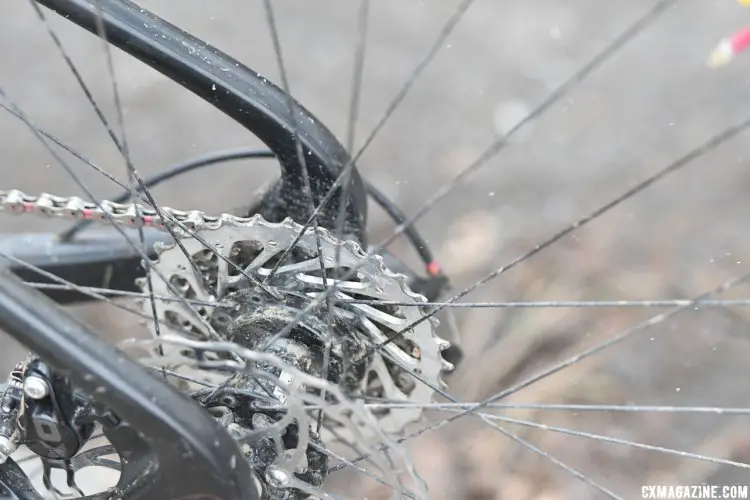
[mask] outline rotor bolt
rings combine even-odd
[[[287,472],[280,469],[274,468],[268,468],[266,471],[266,479],[269,484],[274,487],[283,487],[288,485],[291,481],[291,477]]]
[[[31,375],[24,378],[23,388],[25,395],[31,399],[38,400],[45,398],[49,393],[49,385],[45,380],[37,376]]]

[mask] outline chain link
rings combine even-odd
[[[38,196],[29,195],[19,190],[0,191],[0,211],[17,215],[32,214],[43,217],[54,217],[78,220],[105,221],[113,221],[126,227],[151,227],[164,230],[166,224],[190,230],[197,230],[220,223],[222,220],[233,219],[237,222],[245,221],[245,219],[225,214],[220,217],[210,216],[198,210],[183,211],[167,207],[153,208],[134,203],[122,204],[104,200],[97,203],[89,202],[77,196],[64,197],[43,193]]]

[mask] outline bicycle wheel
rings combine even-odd
[[[223,431],[252,475],[247,495],[261,498],[658,498],[689,491],[718,498],[748,498],[743,58],[712,72],[704,64],[714,43],[733,30],[743,10],[731,1],[711,6],[652,0],[607,5],[581,0],[562,5],[550,1],[141,3],[172,25],[124,1],[40,0],[2,18],[0,68],[4,170],[0,207],[25,214],[1,219],[0,257],[30,287],[66,305],[155,381],[165,381]],[[62,376],[53,350],[14,368],[26,350],[3,337],[3,368],[12,373],[5,395],[16,395],[12,423],[34,422],[54,385],[36,385],[42,377],[58,380],[72,408],[96,408],[96,417],[73,424],[74,446],[29,432],[30,426],[0,427],[1,476],[19,479],[18,463],[39,493],[73,498],[139,498],[140,477],[160,477],[141,462],[123,457],[112,420],[127,423],[106,394]],[[124,456],[149,457],[148,438]],[[70,227],[70,219],[99,220],[99,228]],[[161,167],[210,152],[165,174]],[[200,40],[221,48],[238,60],[230,62]]]

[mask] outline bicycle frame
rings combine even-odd
[[[158,458],[158,469],[139,485],[120,492],[127,499],[177,498],[184,500],[252,500],[260,495],[253,471],[241,457],[237,444],[204,410],[103,341],[54,302],[70,302],[81,298],[74,292],[42,294],[24,284],[22,279],[30,279],[35,273],[15,264],[0,269],[0,327],[75,383],[109,407],[123,422],[107,434],[116,449],[148,447]],[[289,217],[303,223],[311,216],[295,142],[299,140],[307,164],[314,203],[321,203],[350,159],[345,149],[319,121],[276,86],[235,60],[153,14],[126,0],[35,0],[96,35],[102,30],[109,43],[134,56],[216,107],[257,136],[274,152],[281,166],[281,178],[251,210],[274,222]],[[106,286],[131,291],[136,277],[143,274],[138,254],[115,233],[81,241],[61,242],[50,236],[25,235],[5,238],[0,242],[3,251],[82,286]],[[354,238],[365,244],[366,193],[356,169],[352,169],[349,180],[343,237]],[[16,465],[10,460],[0,467],[0,493],[33,499],[30,484],[21,482]],[[333,229],[340,195],[337,190],[319,219],[322,226]],[[164,236],[153,232],[146,232],[149,247]],[[296,122],[290,120],[290,106],[294,106]],[[122,487],[133,477],[120,477]]]

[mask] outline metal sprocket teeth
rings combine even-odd
[[[0,191],[0,210],[19,213],[93,220],[108,220],[124,226],[137,227],[149,226],[164,230],[165,225],[171,227],[181,239],[190,240],[189,234],[182,227],[201,233],[222,230],[227,227],[244,228],[256,226],[270,227],[270,225],[258,215],[246,219],[226,214],[216,217],[197,211],[183,211],[161,206],[158,211],[140,205],[115,203],[104,200],[96,205],[77,196],[63,197],[47,194],[32,196],[17,190]],[[327,231],[322,231],[320,236],[330,245],[342,245],[349,250],[350,254],[366,260],[368,265],[376,265],[374,272],[384,274],[399,285],[398,295],[404,295],[415,301],[426,300],[410,290],[404,277],[396,278],[396,274],[389,271],[378,257],[367,256],[357,244],[352,242],[339,242],[333,239]],[[451,365],[438,354],[447,348],[434,332],[437,322],[431,317],[429,323],[432,329],[431,342],[436,346],[438,367],[433,374],[435,380],[440,380],[440,371],[451,370]],[[160,257],[174,251],[176,245],[157,245],[157,259],[153,265],[160,265]],[[301,228],[289,218],[277,225],[297,234]],[[138,280],[138,285],[145,293],[147,288],[147,280]],[[307,228],[306,235],[314,235],[313,228]],[[426,342],[424,335],[419,340]],[[150,310],[146,308],[146,313],[150,316]],[[414,307],[405,309],[418,310]]]
[[[397,315],[352,303],[353,308],[369,326],[361,328],[362,334],[376,345],[382,342],[392,333],[419,322],[403,336],[417,348],[417,358],[393,342],[383,347],[385,358],[378,352],[375,356],[402,364],[409,371],[420,374],[427,384],[417,381],[408,393],[401,392],[394,380],[383,383],[386,398],[421,404],[431,404],[435,395],[433,387],[445,387],[440,374],[454,368],[441,354],[451,344],[436,334],[437,320],[431,317],[426,321],[420,321],[424,310],[417,304],[427,301],[425,297],[409,289],[407,276],[390,271],[380,256],[366,254],[357,242],[336,240],[326,229],[319,229],[320,246],[328,268],[334,268],[333,255],[339,254],[341,269],[357,270],[348,281],[337,280],[338,294],[341,299],[353,295],[377,301],[411,302],[416,306],[397,306]],[[255,242],[262,249],[256,259],[267,261],[285,251],[302,231],[302,227],[288,218],[279,223],[269,223],[259,215],[244,219],[224,215],[207,223],[199,224],[196,233],[203,240],[213,245],[220,254],[226,257],[237,242]],[[205,249],[196,238],[181,233],[179,246],[175,243],[159,245],[156,249],[157,259],[151,263],[151,278],[155,295],[172,295],[170,288],[160,274],[167,280],[179,277],[193,296],[213,303],[222,299],[214,293],[222,287],[210,290],[205,281],[192,276],[194,260],[200,251]],[[386,433],[399,433],[405,425],[419,418],[423,410],[416,405],[405,410],[393,410],[379,417],[379,424]],[[287,264],[279,268],[278,272],[301,283],[322,283],[322,279],[304,270],[286,272]],[[181,303],[158,301],[157,314],[163,322],[169,310],[171,316],[188,313]],[[314,228],[308,228],[300,238],[296,248],[317,252],[316,234]],[[255,266],[253,261],[245,270],[259,278],[269,270],[262,265]],[[137,282],[144,293],[149,293],[147,282],[143,279]],[[318,297],[321,289],[307,291],[311,297]],[[151,303],[144,304],[145,313],[151,315]],[[186,257],[181,247],[189,251],[190,259]],[[218,274],[217,283],[227,278]],[[192,320],[191,327],[200,328]],[[170,332],[184,336],[179,330]],[[382,371],[376,376],[383,377]]]

